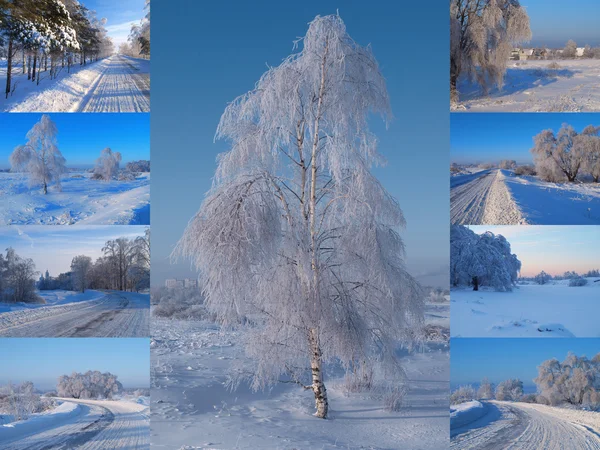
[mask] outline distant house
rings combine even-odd
[[[526,60],[531,59],[534,53],[534,49],[524,49],[516,48],[512,50],[510,59],[513,60]]]
[[[583,47],[578,47],[576,50],[576,57],[583,57],[585,52],[585,48]]]
[[[185,279],[184,280],[184,287],[187,288],[197,288],[198,286],[198,281],[194,279],[191,279],[187,278]]]
[[[179,280],[173,279],[166,279],[165,282],[165,287],[170,288],[176,288],[177,286],[177,281]]]

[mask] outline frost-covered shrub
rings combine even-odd
[[[453,405],[459,404],[475,400],[477,399],[477,393],[472,385],[464,385],[453,391],[450,396],[450,404]]]
[[[524,394],[519,401],[521,402],[528,403],[537,403],[537,397],[539,397],[535,394]]]
[[[37,392],[32,382],[27,381],[17,385],[10,383],[4,386],[0,386],[0,414],[4,414],[12,416],[12,420],[16,421],[25,420],[32,414],[40,412],[46,409],[48,402],[42,401],[40,396]]]
[[[354,371],[348,371],[344,379],[344,384],[343,386],[346,394],[354,393],[367,392],[373,390],[375,374],[373,367],[365,366],[367,365],[363,364]]]
[[[136,161],[128,162],[125,167],[125,170],[131,172],[141,172],[145,173],[150,172],[150,161],[146,160],[138,160],[140,161]]]
[[[96,164],[94,168],[94,174],[99,177],[98,179],[109,181],[117,177],[119,170],[119,166],[122,158],[120,152],[114,152],[109,148],[105,148],[101,153],[100,157],[96,160]]]
[[[537,173],[534,166],[528,165],[521,165],[523,166],[518,166],[514,171],[515,174],[519,176],[535,176]]]
[[[124,171],[120,171],[117,177],[118,181],[134,181],[139,175],[138,173],[134,172]]]
[[[122,384],[118,381],[117,376],[108,372],[102,373],[99,371],[89,371],[85,373],[73,372],[70,376],[64,375],[59,377],[57,385],[57,392],[59,396],[64,397],[80,399],[111,399],[122,392],[123,388]]]
[[[487,377],[483,378],[478,389],[477,394],[477,398],[480,399],[492,399],[494,396],[494,387]]]
[[[582,277],[577,277],[579,278],[574,278],[570,279],[569,284],[570,287],[577,287],[584,286],[588,284],[588,280],[587,279]]]
[[[534,281],[538,284],[540,285],[544,285],[548,283],[552,278],[552,276],[548,274],[544,271],[543,271],[534,277]]]
[[[517,167],[517,164],[515,160],[502,160],[499,164],[499,168],[501,169],[505,169],[509,170],[514,169]]]
[[[208,313],[204,305],[204,297],[200,289],[196,288],[186,288],[170,289],[163,287],[151,289],[151,301],[154,306],[152,310],[154,316],[167,318],[189,320],[197,320],[210,319],[214,316]]]
[[[562,66],[555,61],[553,61],[546,67],[549,69],[554,70],[558,70],[562,68]]]
[[[523,382],[518,379],[509,379],[498,384],[495,394],[496,400],[503,401],[519,401],[523,395]]]
[[[408,392],[408,388],[404,385],[400,385],[389,389],[386,393],[383,394],[383,402],[385,410],[391,412],[396,412],[400,411],[403,405],[405,397]]]

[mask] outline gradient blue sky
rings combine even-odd
[[[152,151],[153,163],[152,199],[153,257],[153,284],[162,283],[165,277],[190,275],[188,264],[169,265],[168,256],[211,185],[217,154],[228,149],[224,143],[213,144],[215,129],[227,103],[251,89],[269,65],[277,65],[292,52],[293,41],[306,33],[308,23],[318,14],[333,14],[338,8],[351,36],[362,45],[371,44],[386,79],[395,117],[388,131],[378,122],[372,128],[380,139],[380,151],[389,161],[388,167],[376,171],[386,188],[398,199],[408,222],[407,229],[402,233],[407,245],[407,260],[409,269],[427,283],[447,285],[449,196],[447,171],[448,161],[449,118],[447,111],[448,24],[446,8],[431,8],[430,4],[412,2],[409,7],[399,2],[330,1],[281,2],[272,0],[259,2],[237,2],[235,7],[226,2],[197,2],[189,0],[180,2],[175,10],[169,2],[154,2],[153,7],[153,35],[177,36],[177,46],[167,39],[156,39],[153,43]],[[186,90],[178,90],[173,78],[173,64],[182,65],[189,76]],[[408,17],[428,17],[427,33],[420,20],[404,20]],[[426,51],[411,51],[415,37]]]
[[[512,253],[516,254],[522,263],[521,276],[534,276],[543,270],[552,275],[561,275],[568,271],[574,271],[581,273],[594,269],[600,269],[600,231],[598,226],[471,226],[467,227],[478,234],[488,231],[502,235],[510,242]]]
[[[90,257],[94,260],[102,255],[102,249],[107,241],[122,237],[133,239],[144,234],[146,226],[121,226],[117,225],[101,226],[70,226],[66,227],[41,225],[32,225],[30,226],[16,226],[0,227],[0,251],[4,252],[8,247],[12,247],[21,257],[33,259],[37,270],[42,273],[48,270],[51,277],[69,271],[71,262],[74,257],[80,255],[85,255]]]
[[[0,385],[10,382],[17,383],[31,380],[38,389],[47,390],[55,389],[58,377],[65,374],[70,374],[74,371],[83,372],[90,370],[108,371],[116,375],[125,388],[149,388],[150,368],[149,340],[145,338],[52,338],[48,339],[36,338],[2,338],[0,342],[0,353],[3,362],[0,366]]]
[[[490,338],[453,338],[451,342],[451,384],[454,388],[458,384],[479,383],[482,378],[487,376],[494,384],[510,378],[519,378],[527,385],[534,384],[532,380],[537,376],[537,366],[545,360],[555,358],[562,362],[570,350],[579,356],[585,355],[590,359],[600,352],[600,338],[560,338],[556,339],[538,338],[510,338],[506,339]]]
[[[109,36],[110,36],[118,49],[119,44],[126,41],[130,31],[132,23],[138,23],[145,15],[144,7],[145,0],[84,0],[80,1],[91,10],[95,10],[99,18],[107,18],[106,28]]]
[[[579,46],[583,47],[587,44],[594,46],[600,46],[600,34],[597,20],[600,16],[600,3],[596,0],[573,0],[569,1],[535,0],[521,0],[521,4],[526,8],[530,18],[533,37],[530,45],[538,46],[563,47],[569,39],[575,40]]]
[[[150,114],[85,114],[55,113],[48,116],[55,122],[58,130],[58,147],[65,158],[69,167],[87,167],[92,166],[104,148],[109,147],[114,151],[121,152],[124,163],[135,160],[150,159]],[[40,119],[43,114],[31,113],[23,114],[5,114],[0,123],[0,169],[9,168],[9,157],[16,146],[26,143],[26,134]]]
[[[520,163],[533,163],[530,150],[533,146],[533,137],[545,129],[551,129],[557,132],[564,122],[573,126],[579,132],[588,125],[600,126],[600,119],[597,114],[589,113],[521,113],[517,114],[495,113],[484,114],[451,114],[451,147],[450,158],[452,162],[463,163],[497,162],[503,159],[513,159]]]

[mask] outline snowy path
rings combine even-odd
[[[462,184],[455,184],[451,189],[451,223],[456,224],[472,225],[481,224],[489,224],[504,225],[523,224],[524,220],[505,183],[505,175],[499,170],[484,172],[479,176]]]
[[[577,411],[523,403],[512,403],[491,401],[487,404],[488,408],[487,414],[483,417],[462,429],[452,431],[451,449],[494,449],[501,448],[506,449],[533,450],[542,449],[550,450],[579,449],[583,450],[600,449],[600,414],[583,411]]]
[[[147,295],[119,292],[107,293],[100,299],[57,306],[43,307],[32,310],[21,310],[0,314],[0,336],[7,337],[145,337],[149,335],[149,300]]]
[[[51,428],[38,430],[34,434],[24,435],[6,442],[0,442],[2,448],[6,450],[57,450],[61,449],[100,450],[105,449],[126,450],[149,449],[149,420],[147,407],[136,403],[123,401],[104,401],[65,399],[66,402],[80,404],[84,412],[75,419]]]
[[[109,58],[104,70],[84,97],[79,105],[75,108],[73,112],[150,112],[150,72],[140,69],[146,66],[145,61],[140,64],[135,60],[116,55]]]

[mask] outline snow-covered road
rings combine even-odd
[[[451,449],[504,449],[535,450],[539,449],[552,450],[576,449],[583,450],[600,449],[600,414],[591,412],[565,409],[533,404],[490,401],[487,405],[487,414],[476,421],[458,430],[452,430]]]
[[[62,305],[37,308],[33,310],[27,309],[0,314],[0,336],[6,337],[149,337],[149,295],[120,292],[111,292],[99,299]]]
[[[68,418],[62,423],[50,422],[51,428],[42,426],[30,430],[21,435],[13,436],[8,440],[0,443],[0,447],[5,450],[64,450],[68,449],[91,450],[113,449],[118,450],[134,450],[149,449],[149,416],[147,406],[127,401],[61,399],[66,402],[80,405],[81,414],[73,418]]]
[[[127,58],[119,55],[115,55],[109,58],[103,72],[94,83],[75,110],[77,112],[150,112],[150,85],[149,62],[145,61]]]
[[[509,225],[525,223],[520,210],[512,198],[504,180],[505,176],[500,170],[482,171],[476,176],[468,175],[467,182],[461,183],[454,178],[451,188],[451,222],[455,224],[470,225],[482,224]]]

